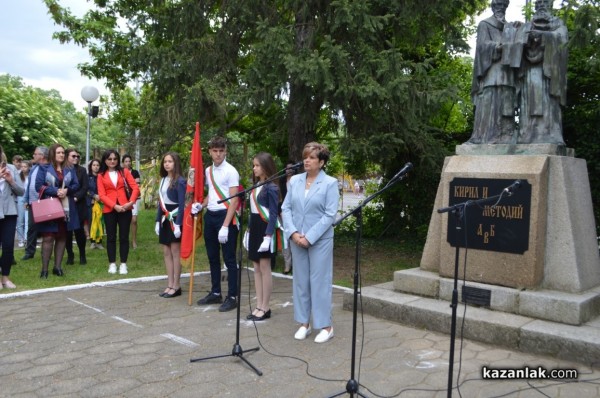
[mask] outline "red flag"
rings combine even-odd
[[[197,121],[195,134],[191,151],[190,164],[190,169],[188,174],[186,194],[186,203],[183,222],[181,247],[180,254],[182,264],[187,266],[191,259],[193,244],[194,240],[198,240],[202,234],[202,218],[200,214],[198,218],[196,231],[193,230],[194,222],[191,212],[191,205],[195,202],[202,202],[204,197],[204,172],[201,147],[200,144],[200,123]]]

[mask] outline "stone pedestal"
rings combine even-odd
[[[456,149],[459,155],[446,158],[433,210],[426,243],[419,269],[395,272],[394,285],[396,290],[425,296],[449,299],[447,281],[454,277],[455,249],[447,241],[448,213],[438,214],[436,210],[448,205],[450,182],[455,178],[491,178],[512,180],[521,179],[531,184],[531,206],[529,240],[529,249],[522,254],[503,253],[484,250],[468,249],[466,279],[479,288],[491,291],[492,306],[499,310],[571,324],[579,324],[600,313],[600,262],[586,161],[568,156],[558,156],[551,153],[570,153],[564,147],[546,146],[482,146],[464,145]],[[496,152],[529,153],[525,155],[495,155],[484,151],[491,148]],[[465,249],[461,249],[459,278],[462,279]],[[477,147],[484,152],[477,156]]]

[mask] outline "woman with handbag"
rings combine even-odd
[[[0,146],[0,243],[2,248],[0,258],[0,267],[2,270],[0,289],[5,288],[13,289],[17,287],[10,281],[9,277],[14,258],[14,240],[15,230],[17,223],[17,197],[24,195],[24,189],[18,180],[16,168],[11,164],[7,164],[5,155],[2,146]]]
[[[129,248],[129,233],[132,216],[132,208],[139,195],[139,188],[129,170],[121,168],[119,153],[112,149],[104,152],[100,163],[100,169],[97,179],[97,184],[99,199],[104,205],[103,212],[106,226],[107,242],[107,251],[109,266],[108,272],[114,275],[117,271],[116,262],[116,246],[117,226],[119,231],[119,249],[120,259],[119,274],[128,274],[127,263]]]
[[[40,199],[57,198],[62,204],[66,217],[38,223],[38,230],[42,237],[42,269],[39,278],[47,278],[50,259],[54,250],[54,261],[53,274],[57,276],[63,276],[62,261],[65,249],[67,236],[67,230],[72,231],[79,227],[79,220],[73,197],[79,188],[79,184],[74,169],[70,167],[66,159],[64,146],[55,143],[49,150],[48,164],[41,164],[35,180],[35,188],[40,194]],[[37,211],[35,205],[32,209],[35,217]]]
[[[162,247],[164,260],[168,278],[167,288],[159,296],[166,298],[180,296],[182,292],[180,284],[181,266],[180,256],[181,236],[181,229],[185,207],[186,179],[182,177],[181,162],[178,154],[174,152],[167,152],[162,159],[160,170],[161,179],[158,192],[159,198],[156,220],[155,231],[159,238],[159,242]]]

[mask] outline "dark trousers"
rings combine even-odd
[[[113,210],[109,213],[105,213],[104,217],[106,229],[107,241],[107,251],[109,263],[116,263],[116,245],[117,225],[119,230],[119,251],[121,263],[126,263],[127,261],[129,249],[129,233],[132,216],[132,212],[128,211],[120,213]]]
[[[37,225],[35,224],[31,207],[30,205],[27,210],[28,212],[28,224],[27,241],[25,251],[25,255],[31,257],[35,256],[38,233],[37,229]]]
[[[228,278],[228,297],[237,297],[237,264],[235,252],[238,232],[238,227],[232,224],[229,227],[228,243],[222,244],[218,241],[218,233],[224,222],[226,215],[226,210],[213,212],[207,211],[204,216],[204,237],[205,245],[210,266],[211,278],[211,292],[217,294],[221,294],[221,267],[220,252],[222,249],[223,259],[227,268]]]
[[[80,259],[85,259],[86,257],[85,253],[86,245],[86,238],[84,228],[80,228],[73,231],[67,231],[66,250],[70,258],[74,256],[73,247],[72,240],[73,242],[73,234],[75,237],[76,241],[79,252]]]
[[[9,276],[14,258],[14,247],[15,231],[17,223],[17,215],[8,215],[1,219],[0,220],[0,243],[1,247],[0,266],[2,270],[2,276]]]

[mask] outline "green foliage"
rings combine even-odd
[[[362,236],[366,238],[373,238],[377,239],[381,238],[386,231],[384,220],[383,204],[381,202],[373,201],[362,209],[362,222],[363,220]],[[358,226],[356,217],[354,215],[346,218],[340,225],[335,228],[336,235],[345,236],[355,236],[357,227]]]
[[[0,138],[5,152],[9,155],[19,154],[28,159],[36,145],[50,145],[56,142],[69,144],[64,132],[75,128],[68,123],[73,121],[72,114],[74,110],[72,104],[67,105],[56,91],[47,91],[23,85],[21,79],[8,75],[0,75]]]
[[[587,164],[596,219],[596,226],[600,229],[600,140],[599,135],[600,113],[600,0],[582,0],[578,1],[566,1],[559,13],[566,22],[570,32],[568,67],[567,107],[563,111],[563,124],[564,138],[567,146],[574,148],[577,157],[586,159]]]
[[[413,184],[405,197],[391,191],[384,199],[385,224],[396,221],[394,203],[409,206],[411,217],[404,217],[403,227],[418,227],[429,214],[437,183],[434,178],[441,168],[450,131],[463,131],[468,112],[452,105],[460,96],[453,79],[465,76],[451,56],[466,48],[467,17],[488,5],[484,0],[453,0],[429,3],[373,0],[359,2],[344,0],[320,1],[291,1],[225,2],[214,0],[184,0],[176,2],[141,2],[134,0],[108,0],[95,3],[97,8],[78,19],[60,5],[58,0],[45,0],[54,21],[66,29],[55,36],[64,42],[71,41],[89,48],[94,62],[80,66],[87,76],[106,78],[112,88],[122,88],[136,76],[144,81],[140,111],[144,148],[155,155],[186,140],[196,120],[202,121],[203,133],[237,136],[246,146],[236,165],[245,164],[255,149],[269,150],[281,161],[290,158],[299,160],[303,146],[307,141],[322,140],[344,154],[345,171],[363,176],[372,165],[377,165],[388,178],[410,159],[418,170],[419,184]],[[334,158],[330,170],[341,169]],[[444,73],[435,70],[441,65],[448,65]],[[122,118],[120,123],[126,131],[127,119]],[[232,149],[231,160],[239,155]]]

